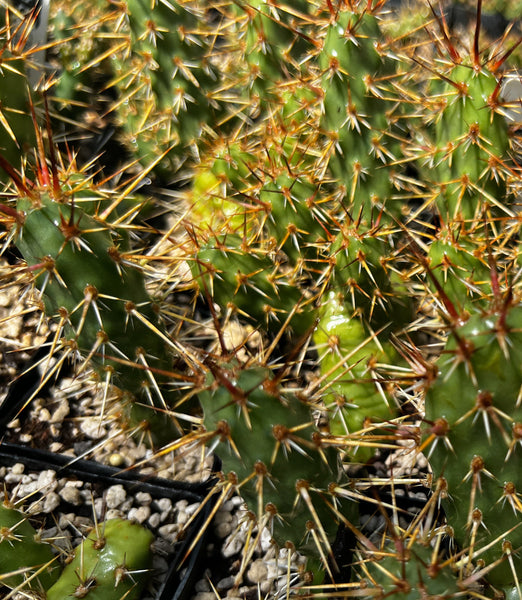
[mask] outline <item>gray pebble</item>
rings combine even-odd
[[[194,588],[196,592],[207,592],[211,591],[210,585],[207,579],[200,579],[200,580],[196,582]]]
[[[177,540],[177,534],[179,530],[179,526],[176,524],[168,524],[159,528],[158,531],[159,535],[171,543],[175,543]]]
[[[235,577],[233,576],[229,576],[224,578],[217,583],[216,587],[218,591],[221,591],[229,589],[234,586],[235,581]]]
[[[223,539],[230,535],[233,531],[233,527],[231,523],[232,522],[222,522],[216,524],[214,530],[218,538]]]

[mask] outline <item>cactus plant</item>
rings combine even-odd
[[[155,442],[167,442],[177,435],[178,406],[186,395],[199,398],[203,415],[199,428],[175,446],[204,442],[223,458],[223,490],[238,489],[258,525],[267,525],[279,545],[289,542],[311,555],[316,553],[332,572],[332,545],[339,522],[352,529],[358,539],[352,587],[354,594],[414,598],[415,594],[489,597],[493,587],[520,598],[518,465],[521,385],[519,269],[520,255],[515,186],[520,177],[510,128],[502,116],[502,73],[509,50],[487,59],[480,53],[478,23],[468,55],[456,48],[441,15],[435,56],[431,36],[420,42],[424,28],[391,41],[380,32],[385,3],[351,1],[302,3],[218,2],[203,10],[196,1],[151,4],[129,0],[129,53],[115,58],[119,117],[138,160],[157,160],[160,175],[169,181],[181,174],[190,182],[174,195],[187,201],[185,250],[194,292],[207,300],[218,339],[229,321],[245,322],[259,333],[260,347],[247,358],[224,345],[185,350],[171,336],[147,291],[144,271],[154,267],[133,257],[134,216],[142,209],[129,198],[94,184],[82,173],[58,173],[54,160],[48,181],[34,185],[7,167],[18,187],[17,209],[4,208],[12,234],[36,280],[48,315],[55,315],[70,351],[80,350],[98,370],[134,398],[128,408],[134,424],[146,419]],[[400,447],[406,436],[416,454],[425,450],[435,477],[434,497],[444,506],[457,548],[444,555],[438,522],[417,520],[414,529],[386,532],[377,543],[358,530],[356,501],[362,498],[376,450]],[[405,396],[421,418],[426,400],[422,440],[400,405]],[[168,390],[173,350],[185,358],[187,369]],[[177,29],[169,25],[173,13],[180,17]],[[360,575],[372,583],[365,593]],[[313,358],[315,372],[303,374]],[[345,470],[363,477],[347,480]]]
[[[22,167],[23,159],[35,143],[34,128],[31,116],[30,105],[32,101],[32,90],[27,78],[27,74],[31,63],[31,54],[29,50],[28,37],[34,23],[35,13],[31,12],[24,17],[10,8],[2,6],[0,10],[0,41],[2,45],[2,51],[0,57],[0,151],[10,162],[18,168]]]
[[[58,327],[55,344],[62,338],[67,353],[83,355],[98,372],[101,380],[108,387],[111,382],[119,386],[130,426],[155,443],[176,436],[174,422],[166,413],[182,396],[176,391],[160,387],[172,365],[172,346],[155,311],[154,302],[146,290],[143,272],[133,260],[128,247],[128,235],[124,218],[121,225],[112,226],[103,215],[104,210],[112,211],[109,202],[132,204],[130,196],[120,197],[105,193],[102,185],[96,185],[83,173],[63,174],[61,180],[54,164],[52,181],[39,187],[19,178],[7,164],[3,162],[18,184],[19,194],[16,209],[8,209],[13,216],[12,233],[16,243],[26,262],[28,270],[33,273],[48,315],[57,319]],[[137,199],[134,210],[139,210],[141,200]],[[48,174],[46,167],[40,173]]]
[[[41,539],[23,512],[4,504],[0,506],[0,550],[2,558],[0,570],[0,584],[25,594],[32,592],[47,600],[83,597],[108,599],[137,598],[147,581],[151,565],[150,546],[153,540],[153,534],[141,525],[122,519],[113,519],[97,525],[93,531],[76,549],[63,570],[49,543]]]
[[[239,491],[257,517],[258,522],[266,525],[281,548],[288,542],[299,548],[328,556],[331,552],[330,545],[338,525],[328,485],[337,484],[340,476],[335,451],[326,445],[323,438],[313,425],[310,407],[293,390],[285,390],[266,367],[242,367],[237,361],[225,366],[209,365],[211,373],[208,389],[198,394],[205,413],[204,424],[209,440],[216,439],[216,448],[222,458],[226,472],[230,472]],[[256,444],[250,443],[255,432]]]

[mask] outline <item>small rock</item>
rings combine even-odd
[[[67,485],[58,491],[59,494],[64,501],[74,505],[78,506],[82,504],[82,498],[79,490],[75,487],[69,486]]]
[[[43,512],[47,514],[52,512],[57,509],[60,504],[60,496],[55,492],[49,492],[44,495]]]
[[[207,592],[211,591],[210,585],[207,579],[200,579],[200,580],[196,582],[194,588],[196,592]]]
[[[235,582],[235,577],[233,576],[229,576],[222,579],[218,582],[216,586],[217,590],[221,591],[229,589],[233,587]]]
[[[138,522],[139,523],[143,523],[150,517],[151,511],[149,506],[141,506],[137,508],[132,508],[129,510],[128,517],[129,520]]]
[[[177,534],[179,530],[179,526],[175,524],[168,524],[159,528],[158,531],[159,535],[171,543],[175,543],[177,540]]]
[[[268,568],[263,559],[256,559],[251,565],[247,572],[247,578],[251,583],[256,584],[260,583],[266,579],[268,574]]]
[[[125,461],[124,456],[119,453],[112,453],[109,457],[109,464],[114,467],[119,467],[123,465]]]
[[[125,489],[121,484],[117,484],[108,488],[105,498],[107,508],[116,508],[123,504],[126,498],[126,493]]]
[[[99,417],[87,417],[82,419],[80,423],[80,428],[83,433],[88,437],[92,439],[100,439],[104,437],[107,433],[102,421],[101,421]]]
[[[172,508],[172,501],[168,498],[161,498],[157,500],[154,503],[158,510],[162,512],[169,512]],[[179,503],[176,503],[177,507]]]
[[[216,523],[214,530],[218,538],[223,539],[230,535],[232,533],[233,529],[231,522],[222,522],[220,523]]]
[[[159,513],[152,513],[148,519],[148,525],[152,528],[157,528],[161,522],[161,517]]]
[[[141,505],[144,506],[148,506],[152,503],[152,498],[150,494],[146,492],[137,492],[135,495],[136,502]]]
[[[222,553],[225,558],[229,558],[241,552],[244,544],[244,540],[240,539],[239,535],[235,535],[229,539],[222,549]]]
[[[43,470],[39,475],[37,481],[38,490],[43,494],[47,494],[47,493],[56,489],[58,484],[56,480],[56,472],[52,470]]]

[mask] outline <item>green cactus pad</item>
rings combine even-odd
[[[310,533],[309,522],[319,532],[315,512],[329,540],[333,540],[337,527],[337,520],[328,504],[331,500],[328,485],[339,482],[340,474],[335,451],[322,444],[321,436],[314,426],[310,407],[293,392],[280,389],[267,368],[242,366],[235,363],[222,368],[215,365],[212,369],[208,389],[198,395],[204,411],[204,425],[208,433],[212,432],[219,443],[216,450],[223,461],[223,468],[226,474],[231,472],[239,485],[239,491],[252,512],[267,525],[281,548],[288,540],[302,551],[318,554]],[[305,499],[306,494],[310,496],[312,509]]]
[[[128,407],[131,426],[147,426],[158,443],[176,434],[173,424],[162,412],[180,398],[177,394],[170,398],[167,392],[158,395],[157,382],[161,382],[171,367],[171,358],[152,300],[146,291],[143,273],[138,267],[121,260],[120,247],[128,245],[125,232],[120,235],[105,222],[84,212],[82,203],[70,204],[57,201],[44,192],[37,198],[20,198],[17,207],[23,221],[16,242],[28,265],[36,273],[36,284],[42,292],[47,314],[61,322],[64,335],[100,373],[104,380],[108,372],[112,381],[133,400]],[[94,207],[95,201],[84,204],[89,211]]]
[[[286,273],[279,271],[277,264],[264,251],[257,251],[251,245],[246,253],[243,238],[236,235],[229,235],[224,238],[211,239],[200,246],[196,259],[191,266],[192,272],[202,291],[215,301],[224,310],[233,309],[244,319],[272,331],[278,331],[289,317],[291,311],[296,311],[290,318],[290,326],[297,335],[302,335],[312,326],[314,317],[309,301],[293,280],[288,278]]]
[[[473,314],[465,323],[454,326],[439,362],[439,375],[426,396],[426,415],[430,446],[428,454],[435,478],[444,477],[447,484],[447,498],[444,503],[445,511],[459,544],[472,553],[471,560],[485,560],[488,565],[506,556],[505,560],[488,573],[488,581],[503,588],[514,582],[514,576],[507,559],[509,547],[515,552],[522,544],[522,534],[519,497],[521,465],[522,409],[520,398],[522,379],[522,307],[505,305],[491,308],[487,313]],[[520,573],[520,560],[514,552],[513,557],[515,569]]]
[[[76,548],[74,558],[66,565],[60,578],[47,592],[47,600],[66,600],[80,597],[92,600],[137,600],[150,574],[152,557],[150,546],[153,540],[152,532],[140,525],[121,519],[112,519],[98,526],[99,531],[95,530]]]
[[[0,583],[11,588],[22,586],[22,590],[28,590],[42,591],[54,584],[60,574],[59,564],[50,544],[41,541],[36,531],[28,521],[28,517],[18,510],[0,504]],[[8,574],[22,569],[23,572],[11,575]]]

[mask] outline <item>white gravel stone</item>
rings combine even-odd
[[[225,558],[229,558],[239,553],[243,547],[244,543],[244,539],[237,535],[235,535],[229,539],[224,546],[222,550],[222,553]]]
[[[161,517],[159,513],[156,512],[151,514],[147,521],[148,525],[152,528],[156,528],[160,525],[161,521]]]
[[[55,492],[49,492],[44,495],[43,512],[47,514],[52,512],[58,508],[60,504],[60,496]]]
[[[43,470],[39,475],[37,481],[38,488],[42,494],[45,494],[56,489],[58,485],[56,478],[56,472],[52,470]]]
[[[105,496],[106,504],[108,508],[116,508],[122,505],[126,498],[126,492],[124,487],[120,484],[109,487],[107,491]]]
[[[118,518],[125,518],[125,513],[118,509],[114,508],[112,509],[108,509],[105,514],[105,518],[106,520]]]
[[[128,513],[128,519],[139,523],[143,523],[150,517],[151,511],[149,506],[142,506],[136,507],[130,509]]]
[[[87,417],[82,419],[80,423],[80,430],[88,437],[95,440],[100,439],[106,436],[107,432],[102,422],[99,417]]]
[[[64,501],[79,507],[82,503],[82,498],[79,490],[75,487],[66,484],[64,488],[63,486],[58,492],[61,497]]]
[[[172,503],[171,499],[167,498],[162,498],[155,501],[154,502],[155,506],[163,513],[164,512],[169,512],[172,508]],[[177,503],[176,506],[177,507],[179,503]]]
[[[67,400],[62,400],[58,406],[55,410],[51,415],[50,422],[56,424],[62,423],[65,418],[69,415],[70,409],[69,404]]]
[[[150,494],[146,492],[137,492],[135,495],[135,499],[137,503],[143,506],[148,506],[152,503],[152,498]]]

